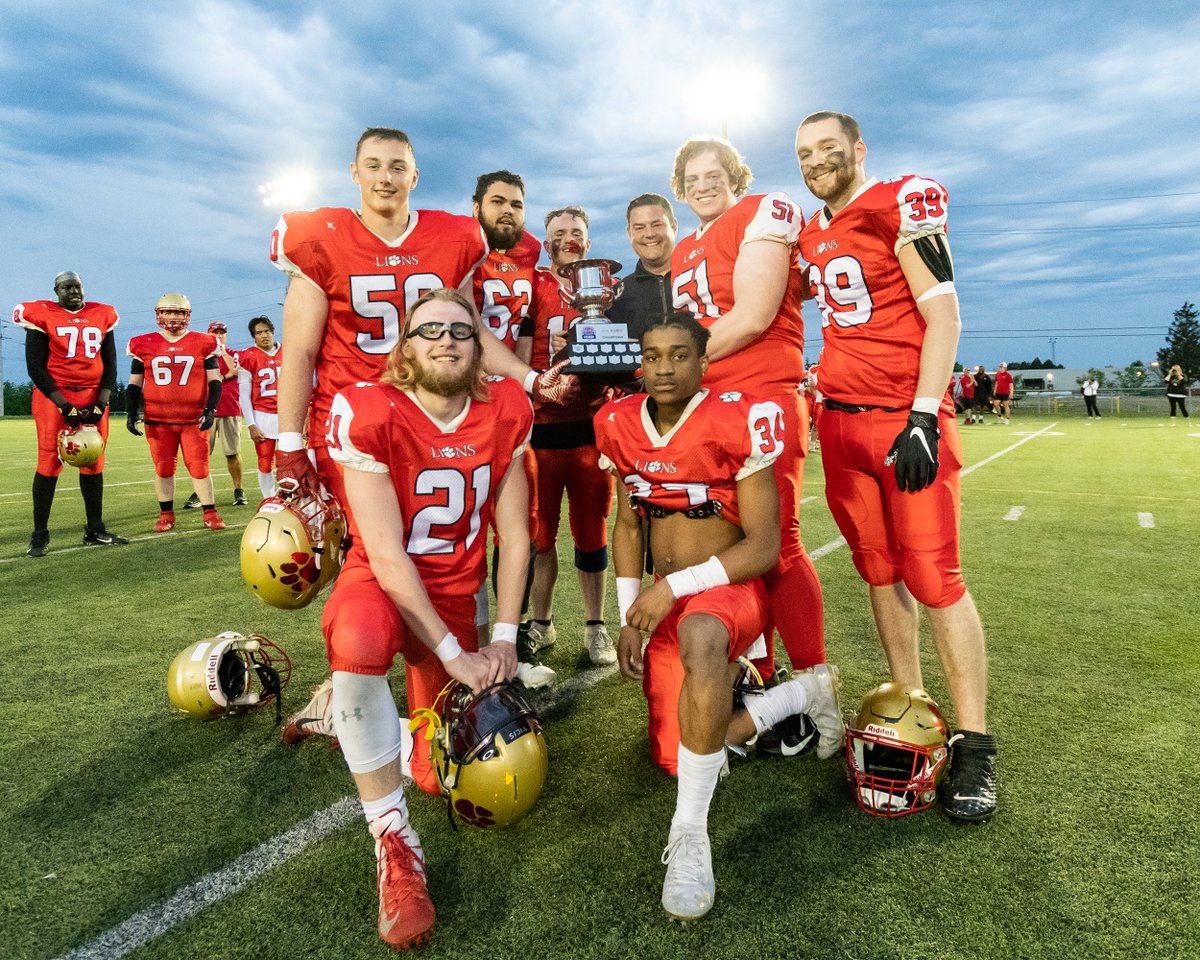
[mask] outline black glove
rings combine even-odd
[[[199,429],[203,432],[212,428],[215,420],[215,409],[205,408],[202,413],[199,419]]]
[[[126,427],[128,431],[135,436],[142,436],[142,432],[137,428],[138,420],[137,414],[134,410],[127,413]]]
[[[82,419],[84,424],[99,424],[102,419],[107,408],[107,404],[103,404],[98,401],[82,409]]]
[[[84,421],[84,412],[81,411],[68,401],[65,401],[57,406],[63,418],[68,426],[74,428],[80,426]]]
[[[940,434],[936,414],[911,411],[905,428],[897,435],[884,461],[884,466],[894,465],[897,485],[900,491],[916,492],[930,485],[936,477],[938,468],[938,439]]]

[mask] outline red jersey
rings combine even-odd
[[[99,386],[103,372],[103,362],[100,355],[103,339],[119,322],[118,314],[112,306],[103,303],[87,302],[76,312],[64,309],[56,301],[43,300],[16,304],[13,315],[13,322],[27,330],[36,330],[46,334],[51,342],[47,372],[59,387],[95,388]]]
[[[242,351],[238,354],[242,370],[249,373],[251,382],[250,405],[255,411],[271,414],[278,414],[277,400],[278,394],[277,383],[281,362],[281,347],[277,342],[271,352],[264,351],[255,345]]]
[[[514,349],[532,302],[534,287],[534,270],[541,251],[541,243],[527,231],[514,248],[508,251],[491,250],[474,277],[474,301],[485,324],[499,340],[510,349]]]
[[[324,292],[330,306],[315,364],[316,381],[311,400],[311,423],[324,423],[334,394],[360,381],[377,379],[382,372],[389,352],[399,342],[405,310],[423,294],[436,288],[460,286],[486,257],[487,249],[482,230],[476,219],[432,210],[412,211],[407,232],[393,243],[383,240],[366,227],[355,212],[341,207],[284,213],[271,238],[271,259],[279,269],[309,281]],[[325,445],[321,430],[312,430],[310,445]]]
[[[159,330],[130,339],[127,350],[128,355],[141,361],[145,367],[143,391],[146,421],[161,423],[194,423],[200,418],[208,397],[208,378],[204,366],[204,359],[218,355],[219,345],[216,336],[189,331],[173,343]]]
[[[240,401],[240,385],[236,373],[237,351],[229,351],[229,355],[232,359],[232,363],[227,359],[225,354],[218,354],[219,366],[219,371],[222,377],[222,393],[215,412],[216,417],[234,417],[241,416]],[[229,379],[224,379],[230,372],[235,375]]]
[[[530,366],[537,370],[544,370],[553,365],[552,335],[564,333],[580,319],[581,314],[565,304],[561,297],[559,281],[549,269],[537,268],[535,272],[534,296],[524,336],[532,336]],[[584,378],[581,382],[580,394],[576,400],[566,405],[535,403],[535,423],[565,423],[589,420],[612,394],[611,388]]]
[[[1013,377],[1007,370],[998,370],[994,379],[994,390],[995,394],[1007,394],[1012,395]]]
[[[965,371],[959,378],[961,393],[964,398],[971,399],[974,397],[975,389],[975,383],[971,374]]]
[[[946,233],[947,195],[944,187],[932,180],[910,175],[881,182],[872,180],[865,184],[842,210],[830,218],[824,209],[807,223],[801,233],[799,252],[822,315],[824,345],[821,357],[821,385],[826,397],[852,404],[909,407],[915,397],[925,325],[896,255],[902,246],[924,236]]]
[[[390,475],[404,522],[404,543],[430,596],[471,597],[486,576],[487,529],[493,515],[495,491],[513,460],[521,456],[529,439],[532,420],[530,401],[519,384],[508,378],[488,378],[489,398],[485,401],[469,400],[465,411],[449,425],[436,422],[410,394],[385,384],[359,383],[334,397],[325,438],[331,455],[343,468]],[[345,567],[370,566],[360,538],[356,537]]]
[[[691,312],[706,328],[734,307],[734,269],[743,245],[753,241],[779,242],[794,250],[804,218],[785,193],[746,195],[716,220],[679,240],[671,260],[672,291],[675,309]],[[788,281],[783,299],[772,323],[755,341],[710,365],[703,382],[714,389],[746,389],[764,395],[780,390],[794,390],[804,375],[802,301],[803,280],[795,258],[789,255]]]
[[[639,510],[647,504],[678,513],[711,504],[714,511],[733,524],[740,525],[737,497],[737,481],[771,465],[783,450],[783,412],[775,402],[754,400],[737,391],[700,390],[690,402],[677,424],[665,435],[660,435],[646,406],[648,398],[644,393],[627,396],[606,404],[595,417],[596,445],[601,452],[600,467],[611,470],[624,485],[631,503]]]

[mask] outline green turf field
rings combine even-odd
[[[1000,742],[1001,809],[990,825],[955,825],[937,810],[889,822],[862,814],[850,797],[841,760],[742,761],[716,792],[710,823],[719,896],[710,916],[687,927],[667,922],[659,904],[663,867],[658,863],[674,801],[674,785],[648,761],[640,686],[588,666],[568,543],[562,542],[558,645],[545,658],[563,682],[544,698],[552,776],[534,813],[508,833],[451,832],[441,803],[414,791],[409,803],[426,848],[439,926],[426,958],[824,958],[846,960],[1200,958],[1200,845],[1195,724],[1199,658],[1200,419],[1169,428],[1164,417],[1110,418],[1091,424],[1074,416],[967,427],[962,523],[964,567],[987,630],[991,659],[991,726]],[[180,512],[176,532],[154,536],[155,504],[146,441],[129,436],[116,419],[108,455],[106,522],[134,542],[122,548],[81,548],[82,505],[71,467],[60,481],[48,558],[27,560],[34,439],[29,420],[0,420],[0,576],[4,602],[1,760],[0,958],[121,954],[92,941],[140,943],[136,958],[349,958],[386,956],[374,930],[376,895],[371,839],[353,806],[336,807],[316,840],[291,858],[294,827],[349,795],[352,783],[339,755],[318,743],[285,749],[268,712],[205,724],[172,713],[165,689],[166,666],[185,645],[227,629],[264,632],[291,653],[295,673],[285,702],[295,708],[326,671],[317,604],[292,614],[264,607],[242,584],[236,559],[240,532],[254,508],[230,508],[231,484],[216,456],[213,469],[227,532],[202,531],[198,511]],[[841,666],[845,712],[886,674],[860,582],[843,547],[816,560],[825,591],[828,658]],[[802,529],[810,552],[838,538],[824,501],[819,453],[809,462]],[[180,921],[187,907],[156,908],[190,886],[211,904]],[[928,655],[926,685],[945,704],[940,669]],[[246,489],[254,490],[252,449],[245,441]]]

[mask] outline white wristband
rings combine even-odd
[[[534,384],[538,375],[537,370],[530,370],[523,380],[523,388],[526,393],[532,395],[534,388]]]
[[[510,643],[515,644],[518,632],[518,628],[516,624],[512,623],[501,623],[497,622],[493,627],[491,638],[491,643]]]
[[[455,659],[462,654],[462,648],[452,632],[448,632],[433,651],[440,661],[445,663]]]
[[[915,300],[919,304],[935,297],[948,294],[955,295],[956,291],[953,281],[947,281],[934,285]]]
[[[276,445],[277,452],[296,452],[304,449],[303,440],[303,435],[299,432],[280,432]]]
[[[627,613],[629,608],[637,598],[641,590],[641,579],[631,577],[616,577],[616,588],[619,617],[619,623],[621,627],[627,626]]]
[[[718,557],[713,556],[703,563],[694,565],[667,575],[665,578],[675,597],[680,598],[698,593],[716,586],[729,584],[729,578]]]
[[[924,397],[917,397],[913,402],[911,411],[934,415],[938,413],[940,406],[940,398]]]

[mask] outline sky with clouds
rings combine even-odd
[[[550,207],[581,202],[592,216],[592,253],[635,264],[624,230],[624,204],[642,191],[669,193],[669,168],[679,143],[696,133],[728,133],[755,171],[753,190],[787,190],[808,215],[818,208],[797,170],[792,140],[798,119],[819,108],[850,112],[862,123],[871,176],[923,173],[946,184],[964,332],[958,359],[971,364],[1050,357],[1071,367],[1151,361],[1178,306],[1200,300],[1200,17],[1193,3],[817,3],[801,0],[738,3],[533,0],[520,4],[437,3],[186,0],[177,4],[0,0],[0,305],[52,297],[52,279],[63,268],[81,273],[88,298],[113,303],[122,316],[118,342],[153,328],[153,303],[165,290],[181,290],[192,300],[194,324],[225,319],[237,346],[250,343],[239,329],[255,313],[280,318],[284,280],[267,259],[269,235],[280,211],[263,205],[259,185],[298,170],[314,178],[308,205],[356,206],[359,195],[347,172],[357,135],[368,125],[397,126],[409,132],[421,172],[413,206],[468,213],[476,175],[503,166],[524,175],[530,226]],[[23,334],[5,322],[4,379],[24,381]],[[808,357],[815,361],[820,345],[819,317],[808,304]],[[695,217],[677,203],[681,230],[695,228]]]

